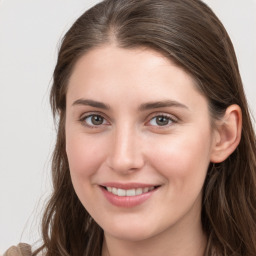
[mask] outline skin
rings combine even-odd
[[[149,49],[121,49],[112,45],[107,45],[90,51],[77,62],[69,81],[66,99],[66,148],[73,185],[80,200],[86,209],[104,231],[104,239],[102,255],[121,256],[151,256],[155,255],[198,256],[203,255],[206,244],[206,238],[202,230],[201,221],[202,189],[209,164],[216,154],[216,143],[221,143],[221,136],[212,130],[207,100],[196,88],[193,78],[183,70],[157,52]],[[132,182],[151,184],[155,184],[160,186],[147,201],[137,206],[128,208],[114,206],[105,198],[99,185],[107,182],[118,182],[124,184]],[[145,107],[146,103],[171,101],[176,103],[166,106],[149,106]],[[83,100],[91,100],[106,104],[107,110],[98,105],[94,106]],[[100,119],[102,123],[92,124],[92,115]],[[157,122],[156,116],[162,116],[166,118],[162,122]]]

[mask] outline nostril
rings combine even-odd
[[[108,162],[107,164],[109,168],[116,172],[126,174],[136,171],[140,170],[143,166],[144,165],[144,161],[141,156],[136,156],[128,158],[129,157],[118,156],[120,157],[114,156],[116,157],[110,157]]]

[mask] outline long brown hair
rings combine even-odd
[[[134,48],[142,46],[150,48],[160,52],[188,72],[195,80],[198,88],[208,100],[209,110],[213,120],[221,117],[230,104],[237,104],[242,108],[243,124],[241,142],[233,153],[223,162],[215,165],[210,163],[204,187],[202,211],[202,221],[204,230],[208,238],[208,243],[205,255],[238,256],[256,256],[256,141],[240,76],[236,57],[231,41],[225,29],[219,20],[207,5],[198,0],[106,0],[96,5],[81,16],[72,26],[63,39],[54,73],[51,95],[51,104],[54,116],[58,118],[58,127],[57,140],[52,163],[53,193],[44,214],[42,225],[43,244],[33,255],[37,255],[39,251],[45,251],[46,256],[67,255],[100,256],[103,237],[103,231],[90,216],[80,202],[74,191],[71,181],[65,147],[65,120],[66,94],[69,78],[78,59],[93,48],[107,44],[114,44],[122,48]]]

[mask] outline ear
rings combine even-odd
[[[225,114],[221,120],[217,121],[215,129],[214,134],[213,146],[211,154],[211,162],[218,163],[222,162],[231,155],[238,145],[240,141],[241,137],[242,123],[242,115],[240,107],[237,105],[230,105],[226,110]]]

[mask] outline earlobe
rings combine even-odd
[[[211,156],[211,162],[215,163],[219,163],[223,161],[230,156],[237,147],[239,143],[241,138],[242,122],[242,115],[240,107],[237,105],[230,105],[226,110],[225,114],[221,120],[217,121],[212,151]]]

